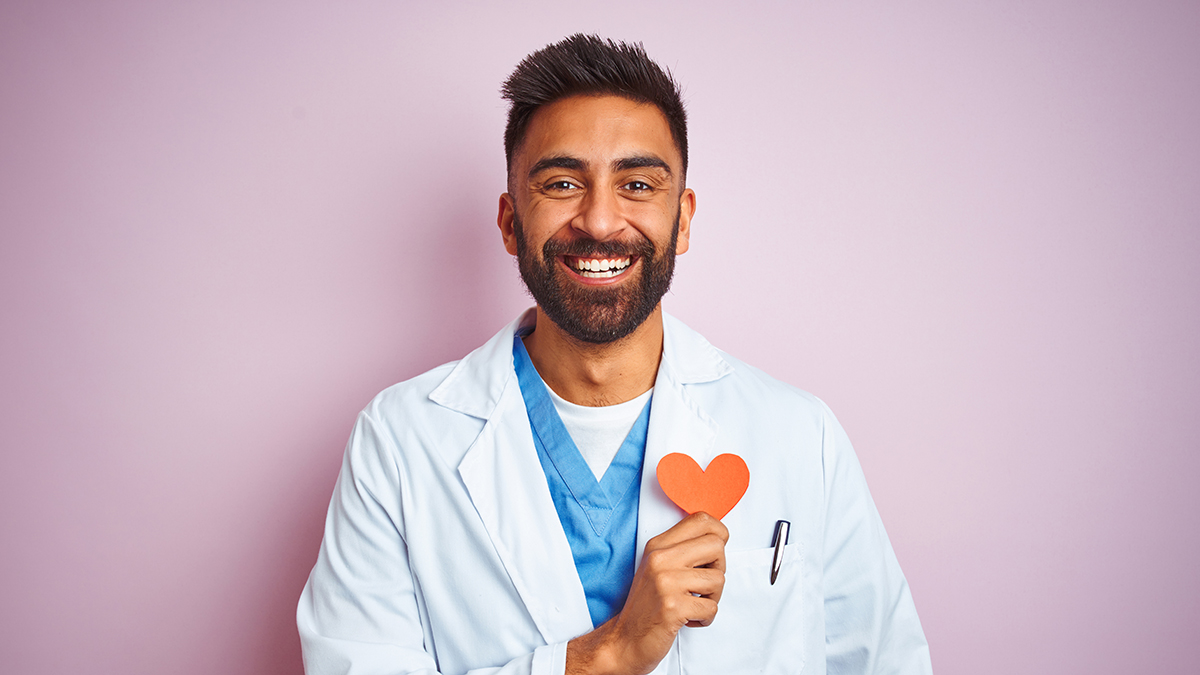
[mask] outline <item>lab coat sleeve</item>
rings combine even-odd
[[[377,422],[364,411],[351,434],[329,509],[318,559],[304,589],[296,612],[306,675],[393,675],[438,672],[417,586],[411,572],[405,538],[400,476],[393,444]],[[469,671],[474,675],[563,675],[565,668],[566,643],[546,645],[496,667]]]
[[[928,646],[909,590],[868,489],[863,472],[844,430],[826,406],[823,436],[823,462],[825,495],[824,586],[827,674],[832,675],[866,674],[891,675],[916,675],[932,673]]]

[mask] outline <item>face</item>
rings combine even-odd
[[[508,252],[517,256],[523,281],[542,310],[564,332],[585,343],[607,343],[628,336],[654,312],[670,284],[676,254],[686,252],[695,195],[683,186],[681,159],[663,115],[656,107],[613,96],[570,97],[541,108],[532,118],[526,138],[514,156],[509,192],[501,196],[499,222]]]

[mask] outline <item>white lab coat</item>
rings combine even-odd
[[[467,357],[385,390],[362,412],[352,433],[330,507],[319,557],[298,604],[298,623],[307,674],[485,673],[561,675],[567,641],[592,629],[583,589],[539,463],[512,359],[513,330],[535,318],[529,311]],[[673,526],[684,514],[663,494],[653,473],[661,457],[672,452],[688,453],[703,467],[720,453],[738,453],[750,468],[750,485],[744,497],[722,520],[729,530],[726,583],[715,621],[708,627],[683,629],[655,674],[746,673],[930,673],[928,649],[911,597],[846,435],[824,403],[724,354],[669,315],[664,318],[664,352],[655,385],[640,494],[637,543],[638,563],[647,540]],[[790,540],[777,582],[769,585],[773,527],[780,518],[791,522]]]

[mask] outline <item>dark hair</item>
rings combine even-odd
[[[531,54],[520,63],[501,87],[502,97],[510,102],[504,141],[507,168],[511,173],[514,154],[524,140],[532,116],[541,107],[573,95],[615,95],[641,103],[653,104],[664,114],[674,141],[682,159],[682,174],[686,175],[688,159],[686,117],[679,86],[670,73],[651,60],[640,43],[617,42],[594,35],[575,34]]]

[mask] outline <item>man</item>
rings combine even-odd
[[[685,183],[687,156],[685,115],[676,83],[637,47],[578,34],[529,56],[503,86],[511,105],[505,139],[509,184],[499,203],[498,227],[537,306],[466,357],[384,391],[363,411],[353,432],[327,518],[321,553],[300,601],[298,620],[308,673],[500,672],[505,673],[930,673],[928,649],[907,588],[846,436],[824,403],[733,359],[660,310],[677,254],[686,252],[697,198]],[[750,470],[750,486],[722,519],[701,511],[688,515],[667,497],[655,476],[660,461],[670,453],[683,453],[705,468],[718,454],[737,454]],[[790,522],[790,535],[772,542],[778,521]]]

